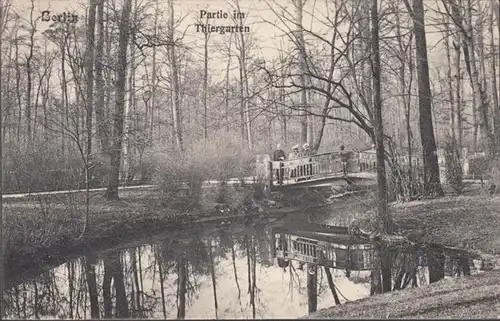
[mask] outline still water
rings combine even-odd
[[[272,255],[274,247],[271,235],[271,222],[250,226],[219,227],[197,231],[170,233],[136,243],[72,259],[6,291],[6,318],[39,318],[81,319],[118,317],[151,318],[161,319],[170,318],[297,318],[308,314],[307,273],[312,272],[296,261],[290,261],[287,267],[281,269]],[[346,271],[334,269],[332,274],[341,302],[367,297],[370,293],[369,272],[353,271],[346,275]],[[317,269],[317,310],[335,305],[324,269]],[[419,267],[419,284],[426,283],[426,268]]]

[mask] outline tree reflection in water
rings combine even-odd
[[[141,318],[248,318],[299,317],[308,313],[307,270],[297,270],[291,260],[283,271],[270,256],[270,234],[264,227],[256,226],[252,228],[214,231],[210,233],[192,233],[188,236],[170,235],[153,243],[142,246],[96,253],[70,261],[18,286],[8,290],[5,294],[7,316],[13,318],[54,318],[77,319],[126,317]],[[331,273],[336,285],[349,300],[369,295],[369,283],[356,284],[346,278],[342,270]],[[317,309],[335,304],[322,270],[318,269],[316,277]]]

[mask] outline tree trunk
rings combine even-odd
[[[178,267],[178,296],[177,319],[184,319],[186,310],[186,303],[187,281],[188,277],[187,264],[186,253],[182,253],[178,259],[177,263]]]
[[[245,100],[246,102],[245,91],[243,69],[243,65],[241,54],[241,44],[240,44],[238,60],[239,64],[239,77],[240,105],[240,109],[241,129],[241,133],[242,143],[246,143],[245,142],[247,136],[247,132],[245,130],[246,126],[245,115]]]
[[[62,112],[61,123],[64,123],[65,128],[70,128],[69,111],[69,98],[67,81],[66,72],[66,42],[69,35],[68,27],[64,26],[63,29],[63,38],[61,46],[61,84],[62,88],[61,92],[62,96],[61,98]],[[67,149],[66,144],[66,139],[64,133],[62,133],[61,142],[61,147],[63,156]]]
[[[484,25],[479,23],[477,30],[477,43],[479,59],[478,63],[479,65],[479,82],[484,93],[481,103],[482,105],[482,114],[484,127],[490,145],[488,149],[491,156],[495,155],[496,149],[494,138],[494,130],[491,128],[494,123],[494,118],[492,123],[489,119],[490,109],[490,102],[487,94],[487,90],[488,86],[486,76],[486,66],[484,52]],[[484,12],[480,2],[477,2],[476,4],[478,12]],[[484,113],[484,108],[486,108],[486,116]],[[484,101],[486,101],[486,106],[484,105]]]
[[[287,108],[285,104],[286,100],[285,85],[285,72],[283,68],[281,70],[280,77],[279,100],[281,106],[280,110],[280,114],[282,123],[282,140],[284,145],[287,146]],[[282,42],[280,42],[280,46],[279,57],[280,64],[285,64],[285,59],[283,53]]]
[[[125,0],[122,12],[122,16],[120,20],[119,43],[118,61],[117,65],[116,96],[115,110],[113,117],[113,145],[110,154],[110,161],[109,178],[106,198],[111,199],[118,199],[118,191],[120,167],[120,163],[122,147],[124,120],[125,87],[127,68],[127,51],[129,36],[129,24],[131,9],[131,0]]]
[[[87,137],[86,146],[86,163],[87,163],[92,152],[92,125],[93,111],[94,71],[94,57],[95,35],[96,13],[96,7],[97,5],[96,0],[89,0],[87,34],[87,40],[85,58],[86,80],[86,139]]]
[[[150,98],[151,102],[149,106],[149,111],[146,104],[146,119],[149,114],[149,140],[152,145],[154,137],[154,116],[156,108],[156,100],[157,68],[157,49],[154,45],[152,52],[152,68],[151,91],[151,96]],[[157,37],[158,29],[158,23],[159,13],[158,2],[156,5],[154,23],[154,36]],[[170,101],[172,105],[173,103],[173,93],[172,93]],[[147,119],[144,123],[148,123]],[[173,110],[173,104],[171,109]]]
[[[404,55],[401,61],[400,71],[399,69],[402,100],[405,108],[405,124],[408,154],[408,181],[410,185],[409,188],[409,195],[406,197],[410,197],[412,193],[413,176],[412,171],[412,147],[413,149],[412,138],[413,138],[411,124],[412,89],[413,75],[413,57],[412,53],[413,49],[411,44],[412,42],[410,37],[409,43],[403,46],[403,39],[401,33],[401,23],[400,19],[399,8],[395,8],[396,16],[396,32],[399,48],[401,55]],[[406,80],[406,68],[405,63],[408,59],[408,64],[409,74],[408,72],[409,79],[408,84]],[[398,1],[395,5],[399,5]],[[407,55],[407,51],[409,51],[409,55]]]
[[[141,303],[141,294],[143,290],[139,283],[139,278],[137,262],[137,249],[131,249],[130,253],[133,279],[133,283],[136,290],[135,297],[132,297],[132,300],[135,300],[136,310],[138,316],[142,316],[143,309]]]
[[[317,266],[312,264],[307,263],[307,283],[308,305],[308,310],[309,314],[317,311],[317,295],[318,297],[317,290]]]
[[[105,84],[103,76],[104,44],[104,0],[99,0],[97,4],[97,31],[98,37],[95,49],[95,74],[96,96],[95,112],[96,114],[96,132],[100,142],[100,148],[102,152],[106,154],[109,152],[110,144],[109,139],[110,133],[108,127],[109,126],[106,120],[105,113],[106,106],[104,99]]]
[[[443,251],[437,250],[434,251],[430,249],[427,253],[427,257],[429,273],[429,283],[433,283],[438,281],[444,278],[445,274],[444,275],[445,256]]]
[[[123,266],[120,255],[120,252],[114,252],[109,254],[112,274],[116,293],[116,317],[121,318],[125,318],[129,317],[129,312],[126,292],[125,288]]]
[[[228,49],[228,53],[226,70],[225,81],[225,108],[224,115],[225,119],[226,131],[228,134],[229,130],[229,107],[230,87],[230,82],[229,75],[231,64],[231,54],[232,36],[229,37]]]
[[[3,241],[3,233],[2,236],[0,259],[1,260],[0,267],[0,293],[2,293],[0,300],[0,317],[4,318],[5,314],[4,289],[4,261],[4,253],[6,253],[6,248],[5,241]],[[0,108],[0,183],[3,182],[3,169],[2,165],[3,161],[3,108]],[[2,37],[4,29],[3,27],[5,22],[5,13],[3,5],[4,4],[0,4],[0,69],[3,69],[3,59]],[[0,227],[3,228],[4,226],[5,218],[3,208],[3,184],[0,184]],[[3,98],[3,81],[2,72],[0,72],[0,105]]]
[[[455,129],[456,127],[455,114],[456,116],[455,109],[454,90],[453,85],[452,68],[453,68],[451,60],[450,46],[449,42],[450,42],[449,36],[451,32],[449,28],[449,16],[447,16],[445,25],[446,37],[445,43],[446,55],[448,66],[447,70],[448,86],[448,91],[450,110],[450,136],[452,145],[454,149],[457,147],[456,142],[456,133]]]
[[[455,74],[454,76],[456,84],[455,91],[457,119],[457,145],[459,148],[460,153],[463,146],[463,129],[462,104],[462,97],[461,93],[462,83],[461,58],[461,45],[462,41],[460,32],[455,32],[454,34],[453,45],[455,54],[454,57],[454,66]]]
[[[436,194],[440,196],[444,194],[440,181],[439,169],[436,145],[432,115],[432,101],[428,65],[423,4],[423,0],[413,0],[413,9],[411,9],[407,0],[404,1],[411,13],[414,26],[417,65],[418,85],[419,113],[419,123],[424,165],[424,195]]]
[[[299,55],[298,60],[299,78],[299,82],[301,90],[300,92],[301,128],[301,142],[307,142],[309,137],[308,130],[308,117],[307,94],[307,90],[305,89],[306,83],[306,61],[305,44],[303,30],[303,14],[304,0],[293,0],[295,9],[295,40],[297,44]]]
[[[467,31],[463,36],[465,41],[464,52],[465,61],[468,67],[469,76],[471,80],[471,86],[473,91],[476,104],[480,104],[477,110],[480,115],[480,123],[482,123],[488,144],[488,151],[491,156],[495,148],[493,135],[492,134],[489,121],[489,105],[485,90],[481,83],[476,60],[475,45],[473,36],[472,15],[472,5],[470,0],[467,1],[466,17]]]
[[[132,27],[130,37],[131,37],[130,46],[130,71],[128,81],[128,91],[129,95],[127,104],[125,104],[124,117],[124,125],[123,148],[123,179],[128,180],[131,173],[130,165],[132,156],[130,144],[131,122],[132,117],[137,117],[130,112],[134,109],[136,88],[135,87],[136,66],[135,57],[135,51],[136,33],[134,28]],[[133,4],[133,19],[132,25],[135,26],[137,19],[137,0]]]
[[[164,274],[163,270],[162,263],[159,259],[159,257],[158,253],[155,254],[156,258],[156,261],[158,265],[159,278],[160,284],[160,289],[162,306],[162,310],[164,319],[167,319],[166,304],[165,294],[164,283]]]
[[[251,251],[252,269],[251,276],[252,274],[251,283],[251,294],[252,300],[251,298],[252,312],[252,319],[256,319],[256,288],[256,265],[257,260],[256,253],[256,245],[254,241],[255,239],[252,235],[251,240]]]
[[[377,199],[378,221],[378,228],[380,233],[392,233],[392,220],[388,212],[388,205],[387,186],[385,162],[384,131],[382,113],[381,80],[380,58],[379,45],[379,30],[378,7],[378,0],[372,0],[371,15],[372,38],[371,39],[372,56],[373,88],[374,92],[373,101],[374,129],[377,169]],[[391,270],[390,257],[382,247],[379,252],[380,254],[380,266],[382,270],[382,291],[385,292],[391,291]]]
[[[214,300],[215,318],[218,319],[218,307],[217,292],[217,288],[215,270],[215,261],[213,255],[212,239],[209,239],[209,261],[210,259],[209,266],[211,276],[213,292]]]
[[[203,138],[206,145],[208,138],[208,124],[207,120],[208,112],[208,102],[207,98],[208,94],[208,45],[209,37],[210,33],[206,32],[204,34],[204,66],[203,89],[203,104],[204,108],[203,121]],[[208,25],[209,20],[207,16],[206,25]],[[229,67],[229,61],[228,64]]]
[[[26,55],[26,74],[27,78],[26,91],[26,107],[25,112],[27,128],[27,133],[26,131],[28,148],[30,148],[33,137],[32,132],[32,116],[31,112],[32,104],[32,92],[33,88],[32,71],[32,64],[34,56],[35,37],[36,27],[33,16],[34,12],[34,1],[31,1],[30,20],[29,44],[28,55]]]
[[[336,306],[341,304],[333,280],[332,274],[329,268],[325,266],[324,268],[328,283],[333,295]]]
[[[371,68],[372,68],[370,61],[371,47],[371,34],[372,30],[370,25],[371,21],[370,15],[371,5],[369,1],[361,1],[360,15],[359,20],[360,27],[362,36],[360,42],[361,42],[360,51],[361,49],[360,58],[363,57],[363,61],[361,67],[363,71],[363,77],[361,83],[362,89],[366,103],[366,108],[372,112],[374,108],[373,85],[373,77]]]
[[[107,256],[103,260],[104,273],[103,278],[102,288],[103,294],[104,318],[108,319],[112,317],[112,307],[111,290],[112,270],[112,266],[113,262],[111,262]]]
[[[87,283],[89,294],[90,299],[91,317],[93,319],[99,319],[100,317],[97,286],[96,277],[96,272],[95,267],[97,264],[97,258],[93,255],[88,255],[85,259],[85,263],[86,263],[85,267]]]
[[[179,72],[174,42],[175,41],[174,36],[174,7],[173,0],[169,0],[168,2],[170,13],[168,34],[169,38],[169,58],[171,66],[172,83],[171,84],[173,92],[173,100],[172,111],[174,127],[174,131],[176,146],[179,151],[183,151],[183,141],[182,124],[180,110],[180,106],[179,90],[180,88],[178,71]]]
[[[494,38],[494,32],[493,28],[494,20],[495,0],[491,0],[491,5],[489,18],[488,25],[488,31],[490,40],[491,56],[490,64],[491,72],[491,81],[492,79],[491,89],[493,101],[493,110],[494,118],[493,122],[494,126],[495,146],[496,146],[495,153],[497,159],[500,154],[500,109],[498,93],[497,80],[497,75],[496,56],[500,57],[500,54],[498,50],[496,50]],[[500,20],[498,20],[497,23],[499,27],[499,33],[500,31]],[[498,5],[497,3],[497,7],[500,8]],[[500,39],[499,42],[500,45]]]
[[[246,137],[249,150],[252,150],[253,146],[252,132],[251,119],[249,105],[249,86],[248,82],[247,61],[247,48],[244,33],[240,33],[239,37],[239,52],[240,74],[240,84],[241,86],[240,91],[241,95],[240,100],[241,98],[242,117],[244,115],[243,124],[246,124]],[[236,7],[236,11],[240,13],[240,7],[239,0],[235,0]],[[244,25],[242,15],[239,15],[238,25]]]

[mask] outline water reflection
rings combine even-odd
[[[209,318],[295,318],[332,305],[362,298],[370,295],[370,270],[358,271],[354,265],[340,266],[333,269],[302,257],[283,257],[283,246],[312,255],[318,253],[315,248],[307,248],[297,243],[297,236],[292,237],[288,234],[278,233],[268,226],[253,226],[178,235],[172,234],[160,237],[147,244],[91,254],[65,263],[33,279],[8,290],[5,294],[7,318],[50,318],[73,319],[106,318]],[[394,283],[396,289],[430,282],[425,261],[409,254],[398,254],[394,260]],[[323,258],[332,264],[347,257],[341,246],[331,243],[337,249]],[[279,242],[281,234],[291,244]],[[324,239],[319,238],[314,244],[326,244]],[[411,265],[399,263],[413,260]],[[457,268],[451,260],[452,270]]]
[[[308,313],[307,283],[307,269],[299,270],[294,262],[284,269],[275,264],[271,254],[270,231],[263,228],[253,228],[242,233],[225,230],[206,236],[192,235],[188,238],[165,238],[151,244],[82,257],[59,266],[32,280],[12,288],[5,293],[7,318],[58,318],[81,319],[102,317],[171,318],[276,318],[298,317]],[[354,300],[367,295],[370,289],[366,283],[356,283],[347,279],[342,271],[335,271],[334,275],[335,283],[346,298]],[[318,275],[318,309],[334,304],[330,293],[325,292],[329,284],[320,269]]]

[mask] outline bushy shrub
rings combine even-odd
[[[215,139],[205,142],[201,141],[192,143],[183,153],[174,150],[158,153],[154,156],[155,170],[154,180],[160,187],[165,206],[183,207],[187,206],[191,208],[199,206],[203,192],[203,182],[209,180],[216,180],[220,182],[219,190],[213,201],[226,202],[229,187],[225,183],[231,178],[241,178],[247,176],[253,176],[255,159],[254,153],[249,151],[233,137],[225,137],[221,139]]]
[[[25,192],[32,192],[78,188],[82,179],[83,165],[81,158],[76,153],[64,156],[59,154],[53,145],[46,143],[33,143],[32,147],[26,150],[18,148],[13,148],[5,152],[4,173],[4,179],[3,181],[4,191],[8,193]]]

